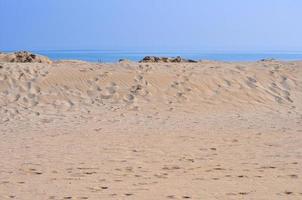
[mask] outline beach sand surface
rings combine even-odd
[[[138,63],[126,61],[114,64],[91,63],[78,61],[62,61],[47,63],[20,63],[0,62],[0,199],[40,200],[45,199],[117,199],[121,200],[190,199],[204,200],[219,199],[223,200],[252,199],[258,200],[277,199],[302,199],[302,62],[284,62],[271,60],[267,61],[236,63],[205,61],[194,63]]]

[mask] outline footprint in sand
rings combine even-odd
[[[134,99],[135,101],[135,96],[131,94],[127,94],[126,96],[125,94],[124,101],[125,101],[129,103],[133,103]]]

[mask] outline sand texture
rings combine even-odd
[[[115,64],[101,64],[73,61],[23,63],[19,62],[0,62],[0,199],[40,200],[49,199],[112,199],[125,200],[194,199],[203,200],[253,199],[257,200],[280,199],[302,199],[302,62],[284,62],[272,60],[268,61],[245,63],[229,63],[206,61],[194,63],[137,63],[126,61]]]

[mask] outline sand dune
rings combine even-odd
[[[76,61],[66,61],[43,63],[22,63],[0,62],[0,194],[0,199],[302,199],[302,193],[302,102],[302,62],[285,62],[270,60],[248,63],[228,63],[209,61],[193,63],[146,63],[122,62],[115,64],[99,64]]]
[[[213,105],[222,104],[223,107],[244,105],[244,106],[271,106],[276,104],[282,106],[291,106],[296,105],[301,97],[301,83],[299,79],[301,75],[301,63],[260,62],[256,63],[213,63],[215,62],[192,64],[142,64],[132,63],[128,64],[104,65],[79,62],[60,62],[52,65],[38,64],[15,64],[3,63],[1,71],[1,85],[2,105],[7,105],[14,102],[14,106],[21,104],[33,102],[35,100],[42,105],[49,105],[59,101],[74,105],[75,109],[82,106],[83,102],[99,102],[123,106],[137,103],[137,106],[149,106],[160,104],[164,106],[170,106],[188,104],[199,109]]]

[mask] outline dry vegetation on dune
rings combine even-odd
[[[228,63],[207,61],[194,63],[187,62],[173,63],[145,63],[123,62],[115,64],[101,64],[72,61],[50,62],[41,63],[5,62],[1,61],[0,69],[0,199],[302,199],[302,189],[302,62],[283,62],[271,60],[247,63]]]
[[[1,53],[0,51],[0,61],[4,62],[8,62],[17,63],[15,62],[22,63],[46,63],[50,64],[52,61],[46,57],[44,56],[38,55],[25,51],[18,51],[20,52],[8,53]]]

